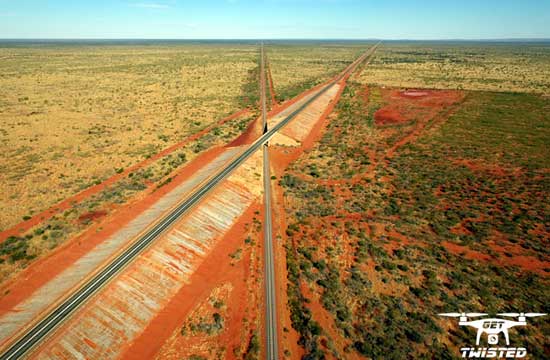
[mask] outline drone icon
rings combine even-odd
[[[527,326],[526,317],[537,317],[547,315],[546,313],[503,313],[497,314],[498,316],[511,317],[518,317],[518,321],[495,318],[487,318],[476,320],[468,320],[469,317],[479,317],[489,315],[485,313],[441,313],[437,315],[448,317],[459,317],[459,326],[469,326],[477,329],[476,345],[479,345],[482,334],[486,333],[488,337],[488,344],[495,345],[499,343],[499,334],[503,333],[506,341],[506,345],[510,345],[508,329],[517,326]]]

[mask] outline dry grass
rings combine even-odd
[[[277,100],[286,100],[326,80],[335,75],[356,59],[363,52],[373,44],[341,44],[337,43],[319,44],[301,44],[276,45],[271,45],[267,48]]]
[[[11,210],[0,217],[0,230],[18,223],[25,216],[38,212],[112,174],[118,169],[127,167],[201,129],[238,109],[244,83],[250,70],[256,66],[257,48],[250,45],[204,45],[160,46],[86,46],[1,48],[0,53],[0,164],[0,207]]]
[[[48,254],[61,244],[77,237],[90,229],[122,205],[144,197],[171,182],[176,174],[179,174],[190,161],[196,158],[199,153],[205,149],[223,145],[238,136],[256,116],[245,114],[216,127],[204,135],[169,154],[165,155],[134,171],[118,181],[106,187],[101,191],[74,204],[68,209],[57,214],[18,236],[8,237],[5,242],[0,243],[0,284],[15,276],[24,268],[28,266],[34,261]]]
[[[550,94],[550,46],[537,44],[524,45],[512,44],[476,44],[412,43],[385,43],[378,51],[371,65],[367,67],[360,78],[363,83],[409,88],[463,89],[472,90],[526,92]]]

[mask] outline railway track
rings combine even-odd
[[[272,223],[271,190],[270,160],[269,162],[269,144],[267,141],[263,146],[263,167],[264,189],[264,242],[265,306],[266,347],[266,358],[269,360],[278,360],[277,322],[276,301],[275,270]],[[267,116],[266,81],[265,50],[262,42],[261,49],[261,71],[260,82],[262,110],[262,117],[264,133],[268,132]]]
[[[350,75],[356,67],[375,51],[377,44],[345,69],[342,73],[319,89],[316,93],[271,129],[264,128],[265,133],[228,164],[196,190],[169,213],[161,219],[122,253],[99,271],[83,285],[72,293],[63,301],[10,344],[6,348],[0,356],[1,360],[19,359],[25,355],[53,332],[66,319],[112,279],[168,229],[185,213],[194,206],[202,199],[217,185],[253,154],[261,148],[266,149],[265,144],[281,129],[291,121],[301,112],[338,82]],[[270,346],[275,346],[273,352],[277,353],[277,343],[272,341]],[[273,269],[268,276],[274,279]],[[270,307],[275,308],[276,304],[272,303]],[[274,324],[275,333],[276,338],[276,324]],[[264,55],[262,45],[262,60]]]

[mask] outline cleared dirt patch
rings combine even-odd
[[[415,90],[405,90],[407,91],[402,91],[401,94],[403,97],[410,98],[417,98],[424,97],[428,95],[428,93],[427,91]]]
[[[383,108],[379,110],[374,114],[375,120],[376,125],[397,124],[402,123],[407,121],[404,116],[395,109],[387,107],[388,108]]]
[[[396,89],[382,88],[381,93],[382,101],[386,104],[374,113],[375,124],[380,126],[387,125],[396,125],[405,123],[411,121],[418,121],[421,125],[432,119],[438,112],[447,107],[463,99],[463,93],[458,91],[440,90],[407,90],[403,91]]]

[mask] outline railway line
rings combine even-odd
[[[306,108],[333,86],[351,74],[355,69],[359,65],[375,51],[377,44],[350,65],[336,77],[318,89],[308,100],[304,102],[271,129],[267,129],[267,113],[265,103],[265,70],[262,74],[263,81],[262,119],[264,123],[264,134],[203,184],[154,225],[123,252],[100,270],[82,286],[70,294],[65,299],[46,315],[29,328],[26,332],[10,344],[6,348],[0,356],[1,360],[18,359],[25,355],[47,337],[100,289],[103,287],[138,256],[179,219],[209,193],[214,188],[254,153],[262,148],[264,152],[264,174],[266,185],[266,210],[270,205],[270,194],[267,194],[270,182],[269,169],[269,162],[266,145],[273,136]],[[266,255],[270,254],[269,259],[266,258],[266,307],[269,320],[267,339],[268,344],[267,353],[270,359],[277,359],[276,320],[275,307],[275,284],[272,240],[266,248]],[[266,215],[266,223],[263,229],[271,235],[271,214]],[[263,70],[265,58],[264,50],[262,45],[261,55]]]
[[[266,347],[266,358],[270,360],[278,358],[276,295],[273,237],[272,222],[271,189],[270,160],[269,162],[269,144],[267,141],[263,146],[263,168],[264,190],[264,242],[265,306]],[[264,133],[268,132],[266,97],[266,68],[265,63],[266,59],[264,46],[262,42],[261,47],[261,71],[260,82],[262,110],[262,120]]]

